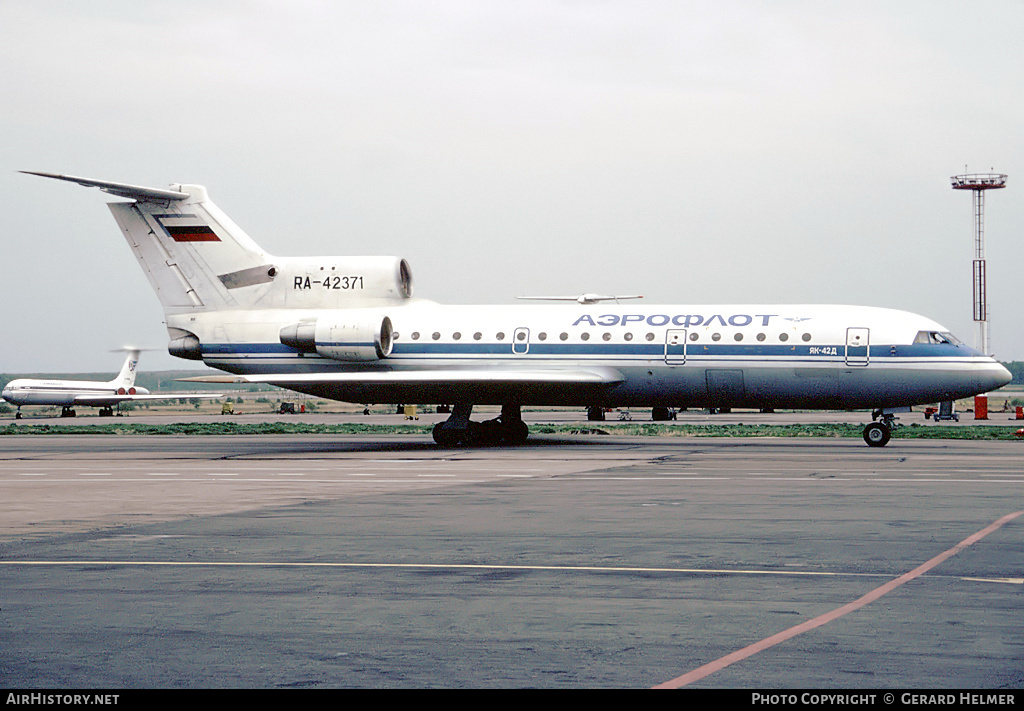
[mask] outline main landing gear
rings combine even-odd
[[[863,433],[863,437],[866,443],[872,447],[883,447],[890,441],[892,429],[896,426],[895,421],[897,418],[893,413],[880,410],[875,410],[872,414],[872,419],[875,420],[881,419],[881,421],[875,421],[865,427]]]
[[[440,446],[451,447],[462,445],[487,445],[506,444],[515,445],[524,443],[528,437],[529,431],[522,419],[520,405],[504,405],[498,418],[478,423],[468,420],[474,405],[468,404],[456,404],[449,419],[435,425],[432,433],[434,441]]]

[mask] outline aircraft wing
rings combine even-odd
[[[528,385],[576,384],[581,385],[613,385],[623,382],[624,376],[613,368],[596,367],[583,369],[539,369],[533,370],[471,369],[446,369],[312,373],[293,373],[202,376],[182,379],[183,382],[234,383],[266,383],[283,386],[324,384],[379,385],[509,384]]]
[[[79,395],[74,398],[72,405],[91,406],[114,404],[129,401],[146,401],[199,398],[208,399],[222,397],[225,393],[174,393],[152,394],[125,394],[121,395],[113,393],[101,394]]]

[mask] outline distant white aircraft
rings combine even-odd
[[[72,417],[76,415],[75,406],[100,407],[100,416],[112,416],[114,406],[126,401],[161,400],[185,397],[218,397],[215,393],[191,394],[165,394],[154,395],[146,388],[135,385],[140,349],[129,348],[127,357],[120,372],[113,380],[105,382],[47,379],[17,379],[9,382],[2,390],[2,399],[18,407],[16,418],[22,418],[20,409],[24,405],[62,406],[61,417]]]
[[[454,405],[450,418],[434,427],[434,441],[446,446],[479,441],[517,443],[529,436],[519,409],[525,405],[563,405],[597,407],[730,407],[876,410],[863,435],[869,446],[883,446],[889,439],[895,411],[910,405],[958,399],[998,388],[1012,379],[999,363],[959,342],[935,321],[914,314],[882,308],[814,305],[604,305],[612,297],[590,294],[571,298],[576,304],[540,306],[446,306],[414,297],[408,262],[395,257],[276,257],[265,252],[211,202],[204,186],[179,184],[162,189],[44,173],[33,174],[90,186],[129,200],[108,205],[162,304],[170,337],[169,352],[235,374],[202,380],[268,383],[321,397],[357,403],[441,403]],[[471,410],[477,404],[501,405],[501,417],[486,423],[471,423]]]

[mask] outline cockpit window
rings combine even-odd
[[[954,336],[948,332],[924,331],[920,331],[915,338],[914,343],[919,344],[931,344],[938,345],[942,344],[953,345],[959,345],[962,343]]]

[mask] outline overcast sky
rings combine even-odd
[[[951,174],[994,171],[1010,174],[1007,189],[988,193],[986,225],[992,348],[1001,360],[1024,360],[1024,250],[1016,241],[1024,224],[1024,3],[1017,1],[836,2],[631,0],[490,2],[486,0],[203,2],[1,0],[0,9],[0,193],[3,199],[0,372],[117,371],[122,357],[109,351],[129,343],[158,349],[143,356],[142,370],[198,366],[168,356],[161,308],[104,203],[115,199],[101,192],[16,173],[32,169],[159,187],[175,182],[205,184],[212,199],[270,253],[281,255],[387,254],[408,258],[419,295],[446,303],[510,303],[523,294],[640,293],[648,303],[849,303],[899,308],[932,317],[972,344],[971,264],[974,254],[971,195],[950,189]]]

